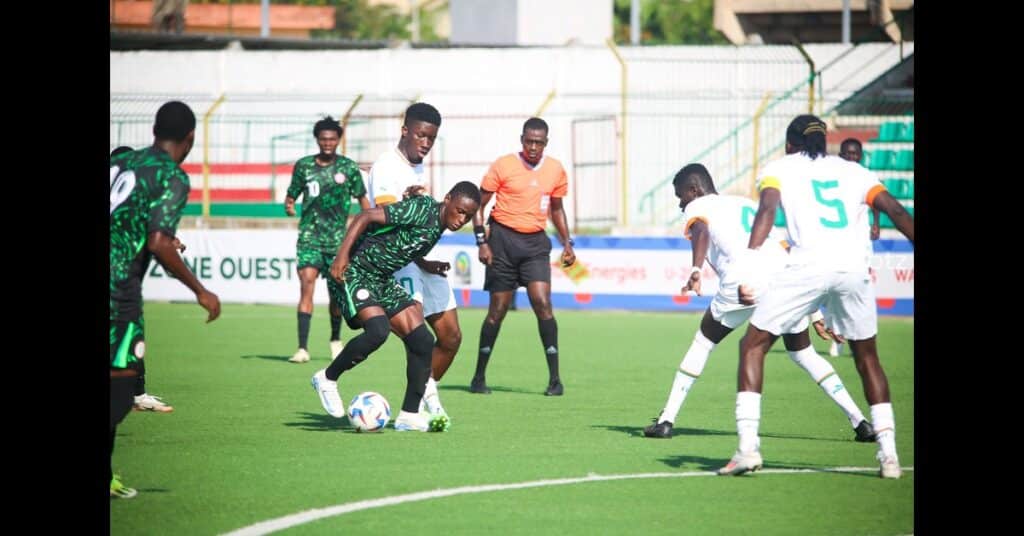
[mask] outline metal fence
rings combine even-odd
[[[626,84],[616,90],[592,90],[618,74],[607,72],[611,53],[593,50],[565,53],[564,89],[538,87],[535,92],[468,94],[455,89],[391,95],[244,94],[240,93],[189,95],[111,94],[110,147],[149,145],[154,114],[161,103],[173,99],[186,101],[197,114],[196,146],[184,164],[197,190],[207,183],[216,200],[282,201],[294,161],[317,150],[311,126],[324,115],[347,120],[341,151],[367,170],[380,153],[395,146],[400,135],[400,116],[409,103],[424,99],[442,110],[443,120],[436,146],[425,162],[435,195],[463,179],[478,182],[495,158],[520,149],[518,137],[524,120],[539,111],[552,128],[546,155],[559,157],[570,174],[571,198],[566,205],[571,224],[577,228],[606,230],[611,226],[666,227],[678,217],[677,203],[668,185],[675,172],[688,162],[702,162],[711,172],[721,192],[749,194],[758,166],[781,153],[785,127],[794,115],[812,110],[824,115],[911,53],[914,47],[874,43],[856,46],[808,45],[819,64],[811,65],[796,47],[634,47],[621,49]],[[593,80],[575,85],[575,74],[604,69]]]
[[[782,87],[763,87],[723,98],[704,97],[692,104],[697,108],[678,115],[646,120],[667,122],[674,120],[680,124],[678,138],[685,141],[674,154],[680,157],[673,163],[651,156],[657,164],[650,166],[650,172],[660,177],[636,197],[635,225],[673,225],[681,218],[670,184],[675,172],[688,162],[700,162],[709,169],[720,192],[754,197],[754,184],[758,169],[768,161],[783,155],[785,130],[794,115],[814,113],[835,124],[835,110],[846,99],[900,62],[905,52],[898,44],[851,47],[830,57],[822,65],[810,65],[805,60],[785,62],[777,61],[767,66],[772,70],[787,70],[792,84]],[[742,70],[747,77],[767,76],[761,65],[744,65]],[[631,151],[646,151],[652,155],[671,153],[667,149],[631,146]],[[634,117],[634,122],[645,121]]]

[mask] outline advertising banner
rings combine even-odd
[[[575,280],[561,270],[558,260],[562,247],[553,239],[552,258],[552,301],[556,308],[699,311],[705,309],[718,287],[718,277],[708,265],[703,266],[702,296],[683,295],[679,292],[690,272],[691,251],[688,239],[669,237],[633,237],[581,236],[575,238],[577,259],[585,268],[582,278]],[[295,243],[298,234],[293,230],[183,230],[177,235],[188,248],[182,256],[204,284],[228,303],[296,304],[299,296]],[[875,281],[880,314],[913,315],[914,259],[912,246],[904,240],[879,240],[874,242],[875,254],[872,260],[872,276]],[[487,293],[483,291],[484,267],[477,258],[477,248],[471,234],[447,233],[427,258],[449,262],[452,267],[448,274],[460,306],[487,307]],[[160,265],[154,262],[150,267],[143,285],[144,299],[160,301],[194,301],[194,296],[185,286],[169,277]],[[328,303],[326,283],[319,278],[314,296],[314,303]],[[518,306],[529,307],[524,288],[516,296]]]

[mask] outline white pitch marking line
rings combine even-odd
[[[599,475],[591,473],[583,477],[541,480],[508,484],[479,485],[426,491],[347,503],[330,507],[309,510],[254,524],[229,532],[224,536],[250,536],[263,535],[326,518],[364,510],[451,496],[478,493],[591,482],[646,478],[659,478],[717,476],[717,472],[707,471],[673,473],[668,472],[612,475]],[[756,473],[769,474],[873,472],[879,470],[875,467],[836,467],[821,469],[762,469]],[[914,466],[902,468],[906,471],[914,471]]]

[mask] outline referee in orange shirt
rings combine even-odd
[[[551,303],[551,242],[545,231],[549,213],[563,247],[561,262],[567,267],[576,261],[562,200],[568,190],[567,175],[561,163],[552,157],[545,157],[543,151],[548,142],[548,124],[540,118],[532,117],[524,123],[521,138],[522,152],[502,156],[491,165],[481,183],[481,205],[473,220],[480,261],[486,265],[484,289],[489,292],[489,309],[481,328],[477,365],[469,391],[473,393],[489,394],[492,390],[486,385],[485,372],[502,322],[519,286],[526,286],[530,302],[538,321],[538,327],[549,370],[549,380],[545,396],[562,396],[564,388],[559,375],[559,358],[557,327]],[[497,200],[488,220],[489,232],[484,226],[484,210],[493,197]]]

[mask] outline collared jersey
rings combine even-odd
[[[519,152],[501,157],[492,164],[483,178],[480,189],[495,192],[495,204],[489,216],[501,224],[523,233],[530,233],[542,231],[546,228],[549,212],[550,198],[564,198],[568,192],[568,182],[566,173],[559,160],[545,155],[536,166],[532,166],[520,157]]]

